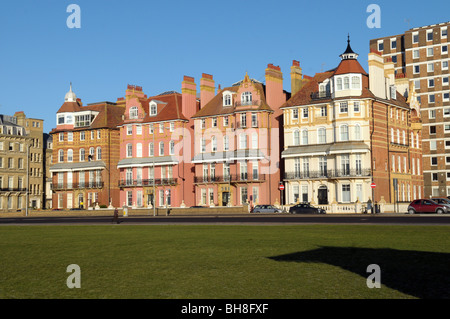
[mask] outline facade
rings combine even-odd
[[[27,168],[29,164],[27,160],[27,150],[29,145],[31,145],[31,138],[26,133],[25,127],[21,126],[17,124],[17,117],[5,115],[0,115],[0,211],[13,211],[25,209],[26,205],[26,198],[28,181]]]
[[[119,186],[120,190],[120,204],[134,208],[169,207],[182,207],[194,205],[193,194],[193,174],[190,162],[191,156],[191,148],[192,124],[187,116],[192,115],[198,107],[195,93],[184,87],[190,85],[190,77],[185,77],[182,94],[173,91],[165,92],[156,96],[148,97],[144,94],[141,87],[129,85],[123,102],[125,107],[123,118],[119,126],[120,130],[120,160],[117,165],[120,172]]]
[[[282,156],[285,162],[286,203],[308,202],[317,205],[346,204],[371,201],[383,202],[406,201],[420,197],[423,183],[421,178],[420,119],[417,115],[418,104],[413,101],[416,108],[412,113],[410,106],[402,95],[397,92],[394,81],[393,64],[374,53],[369,54],[369,66],[370,76],[357,61],[358,55],[352,50],[349,39],[346,51],[340,55],[341,61],[336,69],[317,74],[311,79],[281,107],[283,111],[285,144]],[[375,189],[370,188],[373,182],[377,185]],[[410,144],[410,138],[415,141],[414,145]],[[411,129],[411,122],[416,124]]]
[[[195,129],[194,138],[194,155],[193,160],[195,176],[194,180],[195,198],[195,204],[202,206],[233,206],[281,203],[280,192],[278,188],[282,170],[280,159],[280,148],[283,142],[281,131],[282,127],[282,115],[280,107],[290,95],[283,90],[283,79],[280,67],[269,64],[265,72],[265,84],[252,79],[246,74],[243,80],[238,82],[231,86],[221,89],[214,96],[214,82],[211,75],[203,74],[201,82],[201,109],[193,116]]]
[[[49,170],[52,175],[52,206],[56,209],[89,208],[93,209],[99,206],[119,206],[119,188],[117,183],[119,176],[117,165],[119,158],[119,130],[116,126],[120,123],[124,109],[124,105],[108,102],[93,103],[83,106],[81,100],[77,98],[71,87],[65,97],[65,101],[56,114],[57,127],[50,132],[53,143],[52,165]]]
[[[399,92],[408,91],[410,86],[414,87],[421,105],[421,115],[423,123],[422,137],[423,143],[423,161],[424,197],[450,196],[450,116],[449,57],[448,52],[449,48],[448,31],[450,22],[408,29],[404,34],[370,40],[370,50],[379,52],[383,58],[391,58],[394,64],[397,86],[404,88]]]

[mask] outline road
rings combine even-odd
[[[198,225],[202,224],[245,225],[290,225],[313,224],[336,224],[383,225],[450,225],[450,215],[422,214],[418,215],[394,214],[360,215],[302,215],[280,214],[250,214],[248,215],[208,215],[186,216],[137,216],[119,217],[120,225],[135,225],[194,224]],[[0,226],[11,225],[112,225],[112,217],[106,216],[85,216],[75,217],[4,217],[0,218]]]

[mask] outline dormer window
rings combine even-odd
[[[130,108],[129,113],[129,118],[132,119],[137,119],[138,117],[138,108],[135,106],[134,106]]]
[[[157,107],[156,103],[151,103],[150,106],[150,115],[152,116],[156,116],[157,114]]]
[[[342,90],[343,86],[342,85],[342,78],[339,78],[336,80],[337,84],[337,90]]]
[[[225,95],[224,93],[223,100],[223,106],[231,106],[232,104],[232,99],[231,94],[227,93]]]
[[[360,77],[358,76],[353,76],[352,79],[352,89],[360,89]]]
[[[250,92],[244,92],[243,94],[242,92],[241,99],[242,105],[247,105],[251,104],[252,100],[252,93]]]
[[[59,115],[58,118],[58,125],[60,124],[64,124],[65,120],[65,119],[64,115]]]

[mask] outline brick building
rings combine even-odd
[[[420,119],[417,115],[417,109],[412,111],[405,98],[397,90],[394,81],[393,63],[374,53],[369,54],[369,74],[364,70],[357,60],[358,55],[352,50],[349,39],[346,51],[340,55],[341,62],[335,69],[317,74],[303,85],[283,106],[285,145],[282,156],[285,160],[286,203],[291,204],[298,202],[309,202],[320,205],[343,204],[372,201],[392,203],[397,200],[405,202],[420,197],[422,184],[420,165],[416,160],[421,157],[420,140]],[[373,191],[370,186],[373,181],[377,186]],[[410,144],[410,137],[415,141],[414,146]],[[413,107],[419,108],[413,99]],[[415,126],[411,127],[413,121]]]
[[[53,208],[68,209],[81,207],[86,208],[94,208],[99,205],[119,207],[119,189],[118,185],[119,175],[117,167],[120,153],[119,130],[117,126],[120,122],[124,111],[124,105],[108,102],[93,103],[83,106],[81,100],[77,98],[71,87],[65,98],[65,102],[56,113],[57,127],[50,132],[53,143],[52,163],[50,170],[52,176]]]
[[[422,135],[424,190],[424,197],[437,196],[450,196],[450,115],[449,58],[448,52],[449,48],[448,31],[450,22],[409,29],[403,34],[370,40],[370,51],[379,51],[383,58],[393,59],[397,87],[402,88],[400,92],[407,95],[412,85],[417,93],[418,100],[421,105],[421,116],[423,123]]]

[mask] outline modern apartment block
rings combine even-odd
[[[403,87],[403,91],[407,94],[410,86],[414,87],[421,105],[420,111],[423,123],[422,137],[423,143],[423,161],[424,197],[450,196],[450,124],[449,45],[448,29],[450,28],[450,22],[448,22],[410,29],[402,34],[370,40],[370,50],[379,52],[385,58],[391,58],[395,65],[396,82],[399,87]]]
[[[195,175],[194,184],[196,205],[207,206],[232,206],[281,203],[281,196],[278,186],[281,180],[282,170],[280,152],[283,141],[282,128],[282,113],[280,107],[291,95],[283,89],[283,79],[280,67],[269,64],[265,71],[265,84],[250,78],[247,73],[244,79],[230,86],[219,90],[214,95],[214,82],[211,75],[203,74],[201,81],[201,109],[193,116],[195,125],[194,146],[195,155],[192,162],[195,166]]]
[[[393,203],[398,201],[407,202],[421,196],[422,188],[420,134],[421,124],[417,112],[418,104],[412,99],[410,104],[397,90],[395,84],[393,63],[374,53],[369,54],[369,73],[357,62],[358,55],[352,50],[349,39],[346,51],[340,55],[341,61],[335,69],[317,74],[303,85],[283,106],[285,145],[282,155],[285,161],[286,203],[307,202],[317,205],[321,205],[342,204],[342,208],[348,204],[371,201]],[[375,183],[376,187],[372,188],[371,183]]]
[[[53,153],[50,171],[52,175],[52,189],[53,193],[52,204],[54,209],[93,208],[100,206],[120,206],[118,181],[119,173],[117,168],[120,152],[119,130],[118,125],[121,121],[124,109],[124,105],[108,102],[93,103],[83,106],[81,100],[77,98],[70,86],[70,91],[66,94],[64,103],[56,113],[56,127],[50,133],[53,143]]]

